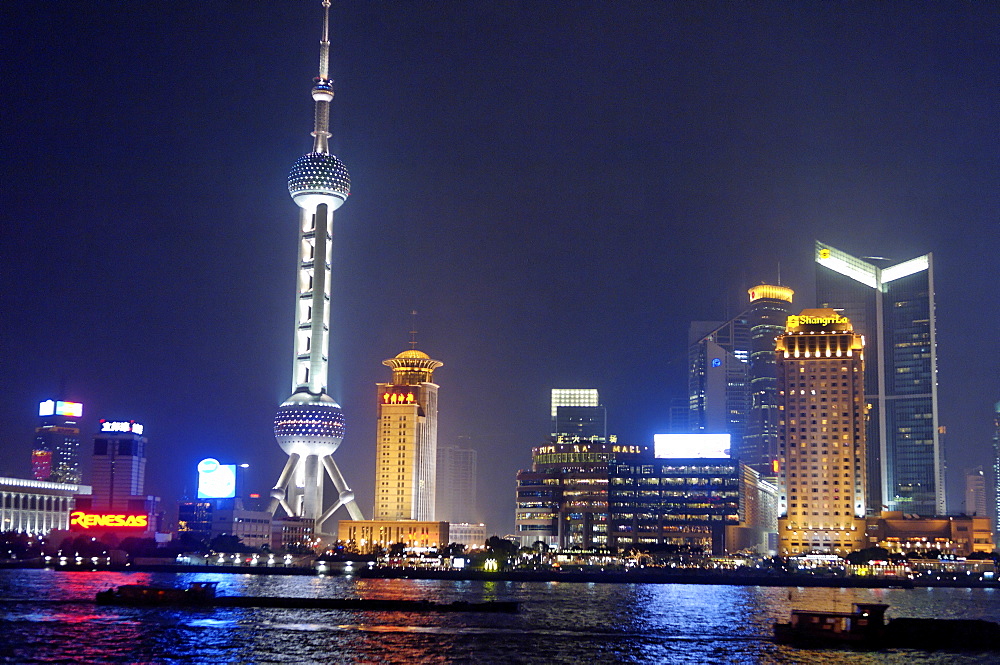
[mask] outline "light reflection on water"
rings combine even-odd
[[[937,654],[906,650],[879,654],[798,650],[771,643],[771,623],[787,618],[790,608],[847,610],[853,602],[888,602],[891,616],[933,616],[1000,620],[997,591],[978,589],[799,589],[689,585],[534,583],[372,579],[224,574],[218,573],[168,574],[0,570],[0,661],[14,663],[94,662],[295,663],[598,663],[964,663],[999,662],[992,654]],[[97,591],[126,583],[180,585],[195,581],[218,581],[221,594],[433,600],[437,602],[515,600],[524,603],[518,614],[366,612],[268,608],[206,609],[104,607],[89,602]]]

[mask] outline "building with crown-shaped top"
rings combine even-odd
[[[377,384],[377,422],[375,520],[406,520],[433,521],[435,517],[437,458],[437,411],[438,385],[433,382],[433,372],[444,364],[415,349],[410,349],[382,362],[393,370],[390,382]]]
[[[842,555],[865,547],[866,471],[865,339],[853,329],[850,320],[831,309],[808,309],[788,318],[785,332],[776,341],[777,385],[780,415],[779,426],[780,510],[783,514],[778,521],[779,554],[783,556],[817,553]]]

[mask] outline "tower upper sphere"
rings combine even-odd
[[[327,203],[333,211],[340,207],[350,194],[350,177],[346,167],[341,160],[331,153],[310,152],[297,159],[288,176],[288,190],[295,203],[303,208],[313,207],[321,203]]]

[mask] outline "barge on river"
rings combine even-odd
[[[186,589],[156,587],[141,585],[125,585],[97,593],[96,600],[97,604],[125,606],[179,606],[213,608],[237,607],[241,608],[264,607],[273,608],[369,611],[443,612],[492,612],[511,613],[519,611],[519,603],[515,601],[497,601],[475,602],[458,601],[443,603],[424,600],[391,599],[330,598],[247,596],[218,596],[216,582],[192,582]]]
[[[951,651],[1000,651],[1000,625],[990,621],[975,619],[897,618],[885,621],[886,604],[868,603],[854,603],[851,612],[831,612],[807,610],[792,610],[790,623],[774,623],[774,638],[776,642],[801,647],[841,647],[874,650],[893,648],[904,648]]]

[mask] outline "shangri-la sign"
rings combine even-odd
[[[849,324],[850,320],[846,317],[840,315],[826,316],[813,316],[812,315],[790,315],[787,317],[786,328],[791,329],[804,325],[814,325],[829,326],[839,324]]]

